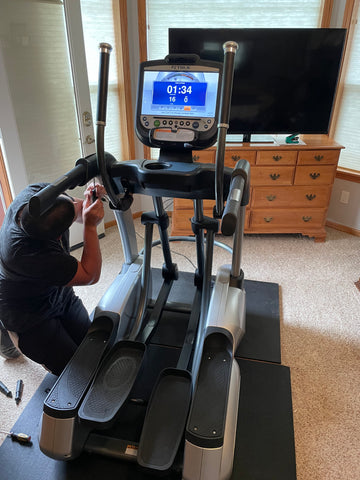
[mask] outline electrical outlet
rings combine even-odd
[[[340,199],[340,203],[347,204],[349,203],[349,200],[350,192],[346,191],[342,190],[344,191],[341,191]]]

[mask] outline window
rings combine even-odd
[[[335,126],[334,137],[336,141],[345,146],[345,148],[341,153],[338,166],[353,170],[360,171],[360,141],[359,137],[360,115],[360,26],[358,20],[360,2],[358,1],[355,7],[352,17],[352,25],[349,32],[349,39],[347,47],[348,53],[345,62],[345,68],[343,74],[344,79],[340,88],[338,104],[339,108]]]
[[[105,131],[105,149],[110,152],[118,159],[123,158],[123,147],[121,143],[120,128],[119,84],[117,66],[118,46],[115,39],[116,35],[114,26],[115,22],[113,11],[113,0],[104,0],[100,2],[97,0],[81,0],[81,10],[83,25],[85,48],[93,118],[94,124],[96,120],[99,66],[99,43],[109,43],[113,48],[110,59],[107,110],[107,119]]]
[[[168,51],[168,28],[191,26],[201,28],[222,27],[226,28],[259,27],[301,27],[313,28],[321,26],[323,0],[302,0],[301,2],[293,0],[262,0],[254,2],[253,0],[215,0],[210,2],[206,0],[184,0],[178,3],[171,0],[146,0],[148,33],[147,37],[148,59],[164,58]]]

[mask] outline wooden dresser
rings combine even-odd
[[[304,144],[235,144],[230,144],[226,147],[225,166],[233,167],[241,157],[251,163],[251,195],[245,222],[245,233],[300,233],[314,238],[316,243],[325,241],[326,235],[325,226],[326,216],[340,152],[343,147],[325,135],[305,135],[300,137]],[[193,215],[192,200],[174,199],[174,209],[172,219],[172,235],[192,235],[190,220]],[[215,163],[215,147],[207,150],[194,152],[193,160],[208,163]],[[212,216],[213,201],[204,200],[204,214]]]

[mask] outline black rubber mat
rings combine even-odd
[[[239,360],[242,377],[234,469],[231,480],[262,480],[266,479],[287,480],[296,480],[294,439],[290,379],[289,367],[244,360]],[[8,480],[87,480],[96,480],[104,478],[121,478],[121,480],[149,480],[149,474],[142,471],[133,463],[125,462],[99,455],[83,453],[78,459],[67,463],[50,459],[40,452],[37,441],[43,402],[56,377],[48,374],[14,426],[13,431],[31,434],[34,441],[33,447],[25,447],[7,438],[0,448],[1,479]],[[143,407],[131,405],[131,416],[127,414],[125,420],[129,431],[137,422],[137,416],[143,414]],[[181,474],[178,470],[160,478],[168,480],[181,480]]]
[[[242,376],[234,468],[231,480],[296,480],[295,456],[290,377],[290,371],[288,367],[242,359],[238,359]],[[94,454],[83,453],[78,459],[67,463],[50,459],[39,451],[38,440],[43,402],[58,377],[48,374],[14,426],[12,431],[30,434],[33,439],[33,447],[25,447],[6,438],[0,449],[1,479],[8,480],[95,480],[101,478],[121,478],[121,480],[149,480],[150,476],[133,463]],[[139,399],[139,403],[126,403],[121,411],[122,416],[111,428],[124,438],[137,442],[140,436],[142,424],[146,409],[143,403],[149,398],[159,373],[163,368],[176,367],[180,352],[178,348],[155,345],[149,345],[145,354],[143,367],[130,393],[130,398]],[[247,301],[247,316],[251,315],[250,321],[263,323],[270,332],[270,339],[267,339],[266,348],[259,348],[256,336],[257,328],[250,329],[248,324],[247,334],[256,335],[246,346],[254,352],[270,352],[272,358],[280,356],[280,339],[275,337],[275,345],[271,345],[273,338],[271,330],[278,331],[279,319],[276,315],[279,311],[279,288],[277,284],[246,281]],[[181,480],[181,470],[175,470],[161,478],[169,480]],[[172,323],[175,330],[183,329],[183,339],[186,331],[186,322],[176,321]],[[266,333],[260,331],[262,344]]]
[[[245,334],[236,352],[236,357],[277,363],[281,363],[280,332],[279,286],[275,283],[245,280],[244,286],[246,293],[246,329]],[[172,314],[165,311],[150,342],[157,344],[180,347],[184,341],[189,316],[183,313]],[[179,272],[179,279],[173,283],[173,287],[168,300],[175,303],[187,301],[191,303],[194,295],[193,274],[186,272]],[[160,270],[154,268],[153,275],[153,297],[158,292],[162,279]]]

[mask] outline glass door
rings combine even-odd
[[[2,72],[1,95],[7,97],[0,114],[0,133],[6,168],[13,195],[17,194],[26,184],[41,181],[54,181],[73,167],[77,159],[95,152],[94,133],[81,17],[80,0],[2,0],[0,8],[0,49]],[[74,225],[71,234],[71,244],[82,242],[82,226]],[[73,192],[82,197],[83,190]],[[9,126],[9,119],[13,119],[13,123]]]

